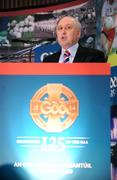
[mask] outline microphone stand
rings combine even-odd
[[[30,49],[29,52],[29,62],[32,62],[32,55],[33,47],[35,46],[34,43],[31,43]]]

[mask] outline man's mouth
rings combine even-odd
[[[62,35],[61,40],[66,40],[68,38],[64,36],[63,37]]]

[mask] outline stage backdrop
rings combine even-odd
[[[1,64],[0,69],[0,103],[1,101],[0,110],[1,117],[0,126],[0,140],[1,144],[0,151],[0,170],[3,170],[0,174],[2,179],[5,175],[11,179],[15,176],[19,176],[25,179],[42,180],[50,179],[59,180],[78,180],[76,179],[82,180],[87,179],[94,180],[110,180],[110,109],[109,86],[109,74],[110,69],[108,64],[49,64],[22,64]],[[9,169],[9,175],[6,173]]]
[[[52,40],[51,42],[52,37],[55,44],[55,27],[57,19],[64,15],[69,15],[73,16],[81,22],[82,26],[82,32],[80,41],[82,45],[94,47],[95,46],[96,30],[96,19],[95,6],[95,2],[91,0],[80,0],[78,1],[73,1],[52,6],[41,8],[30,9],[28,10],[4,12],[0,13],[0,52],[1,56],[0,57],[0,61],[4,62],[17,62],[21,61],[25,62],[34,61],[39,62],[43,61],[43,57],[54,52],[58,49],[55,45],[51,46]],[[41,48],[42,50],[45,43],[44,49],[41,54]],[[50,46],[46,46],[49,42]],[[31,59],[30,57],[31,54]]]

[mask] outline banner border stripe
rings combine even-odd
[[[108,63],[71,63],[64,64],[60,63],[0,63],[0,75],[110,75],[110,64]]]

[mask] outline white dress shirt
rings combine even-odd
[[[66,63],[73,63],[74,58],[76,54],[77,50],[79,46],[79,44],[77,43],[71,47],[67,49],[70,53],[71,54],[69,58],[70,59],[69,62]],[[62,48],[61,54],[59,59],[59,63],[64,63],[64,53],[66,49],[64,49]]]

